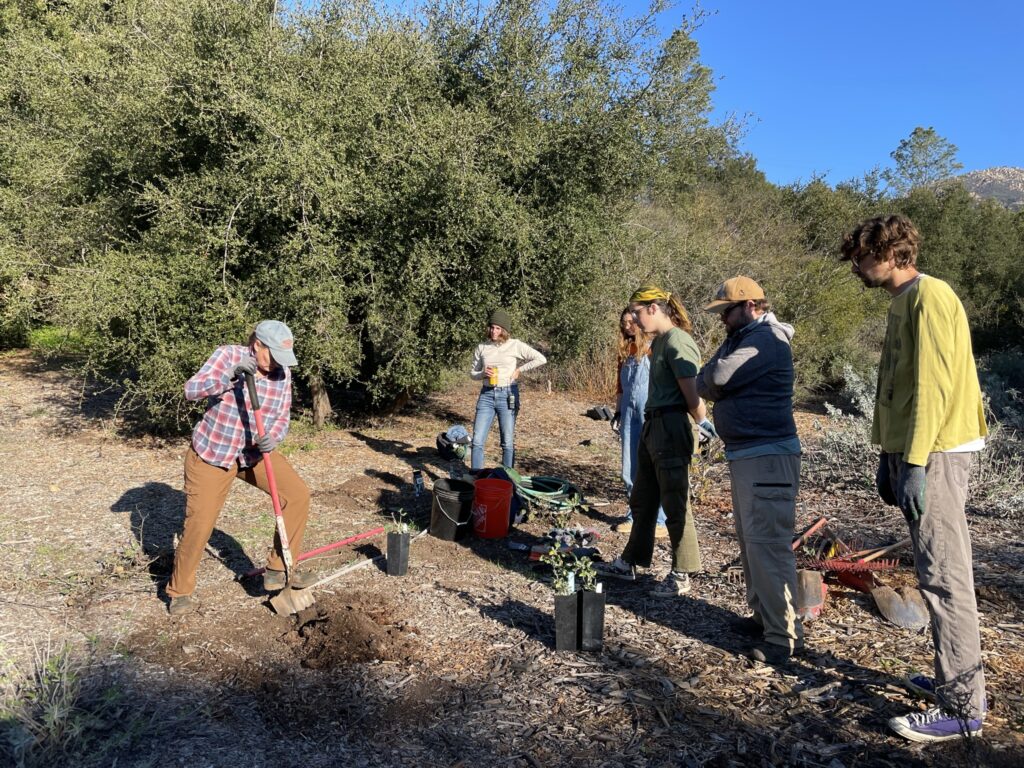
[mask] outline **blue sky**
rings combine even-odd
[[[931,127],[959,148],[958,157],[966,172],[996,166],[1024,166],[1024,3],[1020,0],[977,0],[973,2],[906,0],[843,2],[830,0],[705,0],[704,9],[712,14],[694,35],[701,46],[701,61],[712,69],[716,80],[715,116],[750,114],[741,148],[757,157],[759,167],[773,183],[785,184],[823,174],[831,184],[862,175],[874,166],[890,166],[890,154],[916,126]],[[668,30],[692,9],[686,3],[659,18],[661,28]],[[626,13],[634,14],[647,3],[627,0]]]

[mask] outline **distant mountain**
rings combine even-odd
[[[972,195],[978,198],[991,198],[1015,211],[1024,209],[1024,168],[1010,167],[998,167],[983,170],[970,172],[956,177]]]

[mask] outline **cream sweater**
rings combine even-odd
[[[516,339],[510,339],[501,344],[489,341],[480,344],[476,347],[470,375],[473,380],[487,380],[485,373],[486,368],[495,366],[498,370],[497,386],[509,386],[513,372],[517,370],[522,373],[543,365],[547,362],[545,356],[528,345]]]

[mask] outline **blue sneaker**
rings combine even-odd
[[[922,674],[915,674],[905,677],[903,681],[906,687],[914,694],[929,701],[933,702],[937,701],[934,679]]]
[[[963,720],[950,715],[938,707],[932,707],[922,712],[916,712],[905,716],[891,718],[888,722],[890,728],[903,737],[915,742],[929,743],[961,738],[965,736],[980,736],[982,729],[982,719]]]

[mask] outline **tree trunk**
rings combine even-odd
[[[314,425],[317,429],[321,429],[332,415],[332,410],[328,394],[321,376],[317,374],[310,377],[309,383],[312,399],[313,419]]]

